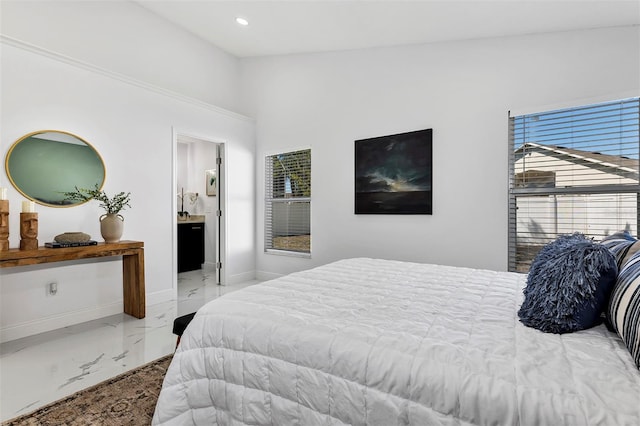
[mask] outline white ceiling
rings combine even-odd
[[[238,57],[245,57],[330,51],[515,35],[640,24],[640,0],[505,0],[499,1],[477,0],[450,0],[446,1],[424,0],[405,1],[401,0],[263,0],[259,1],[183,0],[135,0],[140,5]],[[234,22],[237,15],[249,20],[249,26],[243,27]]]

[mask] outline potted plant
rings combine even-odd
[[[65,200],[85,202],[93,199],[100,202],[100,207],[104,208],[106,212],[100,218],[101,233],[106,243],[112,243],[120,241],[123,230],[124,217],[118,213],[130,206],[130,192],[120,192],[111,197],[108,196],[105,191],[101,190],[97,183],[94,189],[81,188],[75,187],[75,191],[68,192],[64,192]]]

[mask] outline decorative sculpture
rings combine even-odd
[[[20,212],[20,234],[21,238],[20,245],[20,250],[34,250],[38,248],[38,242],[37,238],[38,234],[38,213],[32,212]]]
[[[8,239],[9,235],[9,201],[5,199],[0,199],[0,251],[5,251],[9,249],[9,243]]]

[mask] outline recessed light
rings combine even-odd
[[[249,22],[244,18],[240,17],[236,17],[236,19],[235,19],[238,24],[244,26],[248,26]]]

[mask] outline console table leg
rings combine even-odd
[[[144,262],[144,252],[141,248],[136,254],[128,255],[123,255],[123,288],[124,312],[137,318],[145,318],[145,285]]]

